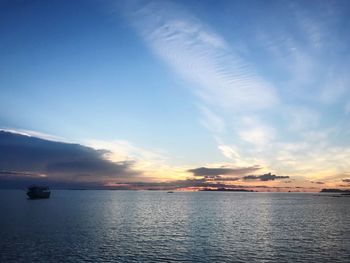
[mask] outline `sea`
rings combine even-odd
[[[77,190],[53,190],[50,199],[42,200],[27,200],[24,190],[0,190],[0,262],[182,262],[333,262],[350,262],[350,197],[337,197],[331,194],[299,193],[258,193],[236,192],[191,192],[141,191]]]

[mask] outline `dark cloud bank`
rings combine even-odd
[[[270,173],[266,173],[268,174],[258,175],[251,175],[245,176],[244,175],[243,180],[254,180],[267,181],[271,181],[281,179],[287,179],[290,177],[288,176],[277,176]]]
[[[135,175],[137,171],[132,170],[132,162],[111,162],[104,157],[108,152],[76,144],[51,141],[29,136],[12,133],[4,131],[0,131],[0,188],[21,188],[33,183],[40,183],[53,185],[58,187],[99,186],[103,180],[118,177],[131,177]]]
[[[213,177],[223,175],[243,175],[245,174],[254,172],[260,169],[262,169],[258,166],[250,166],[252,167],[234,168],[227,168],[223,167],[219,168],[210,168],[202,167],[188,170],[188,172],[192,172],[194,176],[202,176]]]

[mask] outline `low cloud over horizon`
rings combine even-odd
[[[177,189],[186,190],[195,190],[207,188],[249,189],[266,191],[307,190],[318,189],[311,186],[304,187],[291,185],[275,184],[274,181],[281,181],[285,184],[292,181],[283,181],[290,176],[281,176],[269,173],[259,174],[254,173],[265,169],[257,164],[245,167],[237,167],[226,165],[218,167],[207,167],[203,166],[182,171],[188,178],[178,179],[167,179],[160,177],[151,178],[143,175],[146,171],[136,168],[137,161],[126,157],[124,161],[112,161],[108,158],[111,152],[107,150],[99,150],[79,144],[55,141],[19,133],[12,131],[0,130],[0,188],[24,188],[32,184],[40,184],[49,185],[53,188],[121,189],[143,190],[173,190]],[[350,179],[341,179],[347,183]],[[256,184],[257,181],[264,184]]]

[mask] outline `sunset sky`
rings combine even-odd
[[[350,1],[198,1],[193,0],[163,1],[97,1],[39,1],[2,0],[0,7],[0,188],[24,187],[34,182],[60,188],[168,189],[194,190],[207,187],[241,188],[261,191],[318,191],[323,188],[350,189]]]

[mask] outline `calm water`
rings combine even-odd
[[[0,262],[350,262],[350,198],[338,198],[308,194],[205,192],[167,194],[166,192],[143,191],[53,191],[51,200],[25,200],[25,191],[0,191]]]

